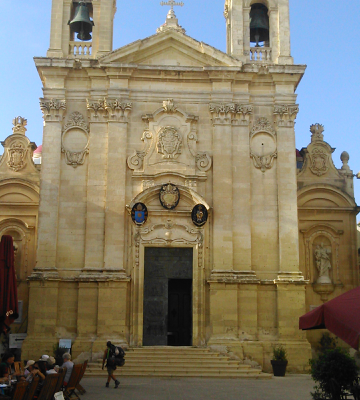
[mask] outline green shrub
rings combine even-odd
[[[311,375],[314,380],[318,384],[315,388],[315,393],[311,393],[314,400],[321,399],[340,399],[343,395],[347,387],[352,384],[357,377],[358,369],[355,360],[348,355],[345,351],[339,348],[325,350],[320,353],[317,359],[310,360],[311,371]]]
[[[282,345],[278,345],[273,348],[273,360],[280,361],[287,361],[287,354],[285,349]]]
[[[318,347],[319,352],[323,352],[327,350],[334,349],[337,347],[337,338],[335,338],[331,337],[329,333],[327,333],[327,332],[323,334],[319,342],[319,346]]]

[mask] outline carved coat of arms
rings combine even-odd
[[[163,185],[160,191],[159,198],[160,198],[160,202],[163,207],[167,209],[173,209],[178,205],[180,198],[180,193],[178,188],[174,185],[170,183],[169,184]]]
[[[9,150],[8,149],[9,155],[9,160],[7,164],[9,168],[16,172],[24,168],[26,165],[25,159],[27,150],[20,144],[13,144]]]
[[[320,176],[324,175],[328,170],[329,169],[328,162],[328,155],[321,149],[315,148],[310,154],[310,169],[315,175]]]
[[[158,153],[162,154],[164,159],[175,159],[176,155],[181,154],[182,138],[180,134],[175,127],[166,126],[160,130],[158,138],[157,149]]]

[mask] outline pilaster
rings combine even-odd
[[[297,204],[297,187],[295,141],[294,122],[299,110],[298,105],[275,105],[274,112],[275,122],[277,126],[277,170],[278,192],[279,228],[279,276],[289,273],[297,275],[299,271],[298,227]]]
[[[106,121],[104,118],[106,112],[103,100],[87,101],[87,106],[90,124],[90,135],[91,139],[89,145],[87,195],[86,229],[85,244],[85,266],[80,276],[85,278],[100,275],[101,277],[104,267],[104,242],[105,220],[105,209],[106,187],[108,134]]]
[[[252,274],[251,267],[251,160],[249,156],[250,152],[249,129],[250,119],[253,113],[253,106],[249,105],[235,105],[235,110],[232,121],[232,129],[233,133],[232,140],[233,178],[233,191],[232,195],[233,199],[233,266],[234,271],[241,271],[245,273],[249,276]]]
[[[32,273],[31,278],[41,277],[40,278],[54,277],[58,276],[56,265],[57,239],[58,231],[59,196],[60,186],[61,152],[61,144],[62,122],[66,109],[66,101],[53,99],[49,100],[41,99],[40,104],[44,119],[43,140],[42,170],[40,178],[40,189],[41,195],[39,209],[38,240],[37,249],[37,263]]]
[[[235,111],[235,104],[210,104],[209,107],[212,115],[213,131],[213,271],[233,270],[233,217],[232,213],[233,207],[233,184],[232,151],[231,147],[232,141],[232,125],[231,127],[232,116]]]
[[[128,102],[122,102],[117,99],[113,100],[109,99],[105,101],[105,108],[107,112],[108,126],[108,157],[107,180],[106,205],[105,212],[105,250],[104,259],[106,272],[118,274],[122,276],[126,276],[124,260],[125,248],[125,223],[126,201],[126,168],[128,120],[132,107],[132,103]]]

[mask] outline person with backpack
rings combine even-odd
[[[115,378],[114,373],[118,365],[119,366],[124,366],[125,362],[124,358],[125,354],[124,350],[118,346],[114,346],[109,340],[107,343],[107,347],[104,353],[103,360],[102,368],[103,370],[106,362],[106,366],[108,374],[108,376],[106,385],[107,389],[112,378],[115,382],[115,388],[118,388],[120,382]]]

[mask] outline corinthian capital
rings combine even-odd
[[[274,108],[274,113],[275,121],[279,127],[292,127],[294,126],[295,120],[299,111],[299,106],[297,105],[275,105]]]
[[[126,122],[128,122],[128,118],[132,109],[132,103],[130,102],[121,102],[121,100],[117,99],[105,99],[104,102],[105,108],[108,113],[109,121]]]
[[[86,99],[89,118],[91,122],[95,122],[100,120],[100,117],[104,116],[106,113],[105,104],[105,100],[100,100],[90,101]]]
[[[209,105],[209,109],[212,115],[212,120],[214,124],[227,124],[248,125],[249,123],[250,116],[253,112],[253,105],[243,105],[234,103],[222,104],[217,104],[211,103]]]
[[[43,113],[43,117],[44,121],[49,122],[61,122],[63,119],[66,109],[66,101],[64,100],[50,99],[51,100],[40,99],[40,106],[41,110]]]

